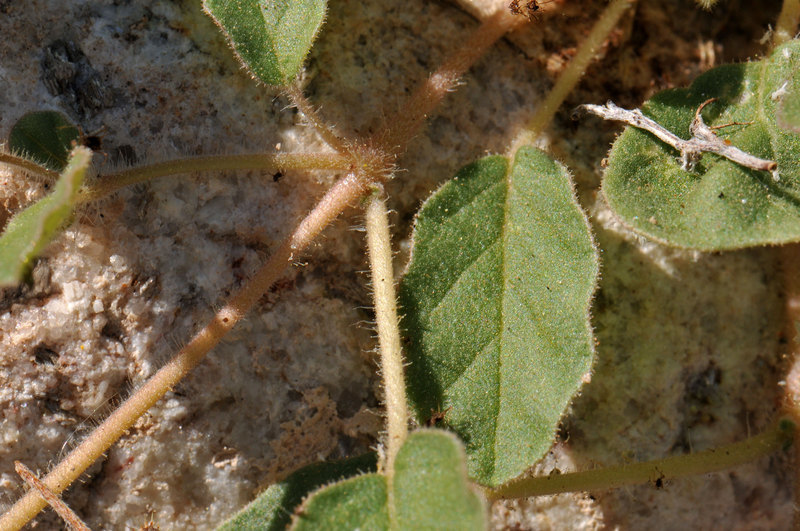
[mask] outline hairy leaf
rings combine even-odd
[[[78,128],[69,121],[63,114],[53,111],[35,111],[24,115],[13,125],[9,138],[9,149],[12,153],[26,158],[58,173],[66,167],[71,150],[78,142],[80,135]]]
[[[297,530],[338,529],[362,529],[379,530],[388,529],[387,483],[384,476],[377,474],[366,474],[325,487],[310,496],[296,512],[292,529]]]
[[[258,79],[270,85],[286,85],[296,77],[319,29],[325,16],[326,0],[203,0],[205,10],[214,20],[221,29],[241,61]]]
[[[395,462],[394,495],[397,522],[394,528],[403,530],[430,529],[476,530],[485,528],[487,519],[484,501],[472,490],[467,481],[467,472],[463,447],[456,437],[441,430],[421,430],[412,434],[400,449]]]
[[[787,81],[779,90],[780,104],[778,114],[779,125],[783,128],[796,133],[800,133],[800,79],[796,75],[792,84]]]
[[[576,202],[566,170],[536,148],[520,148],[512,165],[502,156],[490,156],[464,168],[425,203],[417,218],[411,264],[401,284],[400,295],[408,341],[408,394],[422,422],[434,412],[466,442],[470,477],[493,487],[514,478],[538,461],[551,446],[559,420],[590,366],[594,351],[587,311],[598,271],[598,262],[585,217]]]
[[[32,261],[72,218],[73,209],[79,189],[91,160],[92,152],[87,148],[77,146],[70,156],[69,162],[56,183],[52,193],[13,216],[0,238],[0,286],[8,286],[18,284],[26,273]]]
[[[252,502],[218,528],[220,531],[251,530],[277,531],[286,529],[291,520],[292,513],[308,494],[326,484],[377,470],[377,454],[371,453],[365,455],[340,461],[317,463],[305,467],[295,472],[279,483],[271,486],[262,493]]]
[[[689,127],[699,106],[710,98],[719,98],[703,110],[704,121],[712,126],[739,122],[743,123],[716,130],[720,140],[755,156],[777,162],[777,181],[770,172],[751,169],[714,154],[705,153],[693,171],[683,170],[676,150],[644,131],[628,126],[612,147],[602,189],[610,206],[628,226],[652,238],[673,245],[706,250],[721,250],[768,244],[778,244],[800,240],[800,135],[778,128],[775,110],[788,84],[796,83],[800,64],[800,42],[793,41],[777,49],[770,57],[758,62],[721,66],[702,75],[687,89],[667,90],[656,95],[641,108],[644,113],[680,137],[689,139]]]
[[[484,528],[486,519],[484,503],[467,483],[464,455],[460,442],[453,435],[437,430],[421,430],[410,435],[399,451],[395,462],[393,510],[389,506],[389,489],[385,475],[369,474],[349,479],[321,489],[309,497],[295,513],[293,530],[335,529],[397,529],[404,530],[429,529],[476,530]]]
[[[77,147],[73,152],[66,167],[56,183],[52,193],[12,217],[0,239],[0,286],[10,286],[19,283],[33,260],[72,218],[72,210],[81,184],[92,159],[92,151],[83,147]]]

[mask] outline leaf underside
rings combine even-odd
[[[69,162],[56,183],[51,194],[45,197],[13,216],[0,237],[0,287],[12,286],[21,282],[33,260],[72,218],[78,192],[91,160],[91,149],[79,147],[73,151]]]
[[[324,19],[327,2],[323,0],[203,0],[204,8],[222,30],[240,60],[252,74],[266,84],[283,86],[289,84],[297,75],[319,29]]]
[[[751,121],[750,125],[734,125],[717,130],[719,137],[749,154],[778,162],[779,182],[769,172],[750,169],[716,155],[705,153],[693,172],[682,170],[677,151],[646,132],[629,126],[619,137],[611,150],[603,184],[603,191],[609,205],[626,224],[646,236],[672,245],[710,251],[733,249],[766,244],[780,244],[800,240],[800,136],[779,127],[776,113],[786,88],[798,82],[797,70],[800,65],[800,43],[792,40],[763,61],[718,67],[698,77],[689,88],[668,90],[657,94],[642,107],[643,112],[682,138],[689,138],[689,126],[699,105],[711,98],[719,98],[704,109],[703,116],[709,126]]]
[[[272,485],[238,513],[219,527],[218,531],[277,531],[286,529],[296,508],[308,494],[326,484],[377,470],[377,454],[371,453],[357,457],[339,461],[316,463],[298,470],[279,483]]]
[[[485,504],[469,486],[467,482],[463,450],[459,441],[451,434],[437,430],[421,430],[410,435],[399,451],[395,462],[394,487],[394,511],[389,508],[389,489],[385,475],[369,474],[349,479],[321,489],[310,496],[296,512],[292,529],[299,530],[338,529],[366,529],[373,530],[394,529],[405,530],[428,529],[477,530],[485,528],[486,516]]]
[[[405,316],[403,323],[408,340],[408,394],[421,423],[439,411],[445,425],[455,431],[466,444],[470,477],[483,484],[495,487],[514,478],[541,459],[551,445],[560,419],[593,361],[593,344],[587,311],[598,273],[597,257],[586,220],[576,202],[566,170],[541,151],[527,147],[519,150],[512,165],[502,156],[486,157],[464,168],[428,200],[419,213],[414,233],[412,260],[400,287],[400,300]]]

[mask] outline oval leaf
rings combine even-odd
[[[387,497],[387,483],[384,476],[377,474],[367,474],[343,481],[321,489],[309,497],[295,513],[292,530],[341,529],[361,529],[380,530],[389,528]]]
[[[0,287],[15,285],[21,281],[32,261],[71,219],[78,192],[90,163],[92,154],[88,148],[78,147],[73,151],[68,164],[56,183],[52,193],[13,216],[0,239]]]
[[[704,250],[721,250],[768,244],[778,244],[800,240],[800,136],[777,126],[776,109],[786,87],[796,82],[800,55],[800,42],[793,41],[775,50],[771,57],[758,62],[717,67],[701,76],[687,89],[670,90],[659,93],[643,106],[642,111],[664,127],[682,138],[689,138],[689,127],[700,104],[711,98],[719,98],[703,110],[704,121],[710,126],[743,123],[715,130],[721,141],[752,155],[777,162],[778,181],[769,172],[750,169],[715,154],[705,153],[692,172],[682,169],[677,151],[644,131],[629,126],[619,137],[611,150],[603,184],[603,191],[610,206],[628,226],[652,238],[673,245]]]
[[[238,513],[219,527],[219,531],[249,530],[278,531],[285,530],[295,509],[308,494],[326,484],[377,470],[377,456],[373,453],[364,455],[339,461],[315,463],[298,470],[279,483],[272,485]]]
[[[559,420],[591,364],[594,346],[587,312],[598,272],[598,261],[584,214],[577,205],[566,170],[541,151],[527,147],[519,150],[511,167],[502,156],[487,157],[463,169],[428,200],[419,213],[415,229],[412,259],[401,285],[400,297],[409,344],[408,393],[422,422],[436,412],[466,442],[470,475],[485,485],[496,486],[514,478],[538,461],[551,446]]]
[[[420,430],[410,435],[397,454],[393,487],[396,519],[396,525],[392,528],[405,530],[430,529],[476,530],[485,529],[487,521],[485,503],[469,486],[463,447],[456,437],[441,430]]]
[[[78,144],[80,133],[77,127],[70,122],[63,114],[53,111],[37,111],[24,114],[12,127],[9,138],[9,150],[14,154],[31,160],[53,171],[60,172],[66,167],[70,153],[74,146]]]
[[[326,0],[203,0],[205,10],[222,30],[240,60],[258,79],[270,85],[287,85],[296,77],[319,29],[325,17]]]
[[[309,497],[295,513],[293,530],[337,529],[394,529],[405,530],[428,529],[477,530],[485,528],[486,516],[485,504],[467,483],[464,453],[460,443],[453,435],[437,430],[423,430],[410,434],[396,456],[393,486],[394,510],[389,509],[389,489],[385,475],[369,474],[350,479],[321,489]]]

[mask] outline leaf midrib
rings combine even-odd
[[[505,188],[505,195],[503,203],[503,220],[499,239],[502,241],[502,252],[501,266],[502,288],[499,299],[500,309],[499,313],[497,369],[497,385],[498,389],[495,416],[493,424],[492,441],[491,477],[495,475],[498,452],[498,429],[503,397],[503,384],[502,373],[504,346],[503,336],[507,317],[505,312],[506,308],[505,301],[507,290],[508,239],[508,227],[510,220],[510,211],[509,200],[511,193],[513,169],[515,160],[507,160],[506,173],[504,178]]]
[[[430,306],[430,310],[428,312],[428,316],[433,315],[452,291],[456,288],[466,272],[488,252],[492,250],[493,248],[501,239],[499,236],[488,245],[458,272],[453,281],[442,293],[438,300]],[[468,206],[472,206],[480,197],[487,193],[494,191],[496,187],[500,186],[503,183],[498,183],[487,187],[482,190],[454,212],[447,217],[448,221]]]
[[[265,27],[269,29],[269,31],[264,32],[264,43],[271,53],[271,57],[275,57],[275,68],[280,72],[282,76],[285,76],[285,72],[281,64],[281,58],[278,53],[276,40],[271,38],[271,32],[277,31],[280,25],[277,21],[282,20],[284,16],[276,17],[276,24],[271,24],[267,19],[265,11],[261,4],[257,2],[257,7]],[[270,54],[265,57],[269,58]]]

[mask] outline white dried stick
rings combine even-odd
[[[771,171],[774,181],[780,180],[777,170],[777,165],[775,161],[759,158],[729,144],[725,140],[718,137],[712,128],[704,123],[701,112],[704,107],[716,99],[709,99],[700,105],[690,126],[690,133],[694,136],[687,140],[679,137],[642,113],[639,109],[628,110],[620,107],[609,101],[605,106],[589,104],[582,105],[581,108],[604,119],[620,121],[649,132],[681,153],[682,168],[690,171],[699,160],[703,153],[709,152],[717,154],[745,167],[761,171]]]

